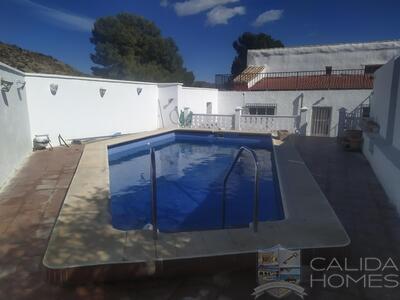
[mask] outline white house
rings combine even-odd
[[[216,82],[220,90],[218,94],[218,112],[222,114],[232,113],[237,106],[243,106],[246,114],[257,115],[298,115],[302,107],[305,111],[303,131],[308,135],[327,136],[334,137],[340,133],[340,113],[346,114],[358,109],[360,105],[367,107],[373,86],[373,73],[381,66],[400,54],[400,40],[377,42],[295,47],[254,50],[248,50],[248,66],[241,74],[234,78],[227,76],[216,75]]]
[[[383,41],[360,43],[352,43],[324,45],[293,47],[253,50],[248,50],[247,62],[248,66],[263,66],[266,72],[282,72],[305,71],[314,71],[334,69],[365,69],[366,72],[374,70],[378,66],[383,65],[395,56],[399,54],[400,44],[400,40],[394,40],[392,41]]]

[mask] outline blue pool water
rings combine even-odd
[[[151,223],[150,147],[154,147],[155,151],[157,173],[158,219],[159,230],[163,232],[173,232],[218,229],[222,228],[222,194],[223,180],[240,146],[246,146],[256,151],[260,166],[260,202],[259,221],[279,220],[284,218],[277,180],[275,174],[272,153],[272,142],[270,136],[243,135],[228,133],[220,134],[183,132],[179,131],[128,143],[109,147],[110,186],[111,196],[110,208],[112,217],[112,225],[116,228],[124,230],[143,228],[146,224]],[[249,154],[243,152],[242,157],[236,165],[230,177],[227,185],[226,216],[225,227],[248,227],[252,220],[254,183],[254,164]]]

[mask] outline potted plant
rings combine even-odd
[[[364,123],[364,129],[366,132],[375,133],[379,132],[379,124],[373,120],[371,119],[366,119]]]

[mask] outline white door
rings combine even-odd
[[[330,134],[331,116],[332,108],[330,107],[314,107],[313,106],[312,111],[311,133],[314,136],[329,136]]]

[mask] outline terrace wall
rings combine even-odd
[[[159,121],[157,113],[159,109],[158,100],[159,96],[158,85],[154,83],[149,83],[88,78],[39,74],[26,74],[28,105],[31,122],[31,136],[38,134],[49,134],[52,141],[56,143],[58,134],[61,134],[64,139],[104,136],[119,133],[132,133],[157,129]],[[50,91],[50,84],[58,84],[58,90],[54,96]],[[99,88],[106,88],[104,96],[100,96]],[[138,88],[143,90],[138,93]]]
[[[397,101],[395,116],[394,128],[393,139],[393,146],[398,150],[400,150],[400,88],[398,88]],[[400,162],[400,157],[399,160]]]
[[[215,114],[219,112],[218,107],[219,93],[217,89],[202,88],[186,87],[182,87],[182,92],[181,96],[179,100],[179,109],[182,110],[188,106],[193,113],[203,114],[207,112],[207,102],[212,102],[212,113]],[[229,112],[233,115],[234,110]]]
[[[354,43],[330,45],[294,47],[254,50],[249,50],[247,58],[248,66],[264,66],[266,72],[305,71],[323,70],[327,66],[331,66],[335,69],[356,69],[363,68],[365,65],[384,64],[394,57],[400,54],[400,40],[391,41],[364,43]]]
[[[24,82],[24,74],[19,71],[1,63],[0,64],[0,77],[8,81],[14,82],[9,92],[1,92],[0,95],[0,188],[14,172],[14,171],[21,163],[25,157],[29,154],[32,149],[32,145],[30,133],[29,119],[26,94],[26,88],[18,88],[16,81]]]
[[[174,127],[178,126],[179,118],[179,111],[178,104],[179,106],[178,100],[182,93],[182,84],[160,84],[158,88],[158,92],[159,96],[158,101],[158,128],[167,128]]]
[[[370,114],[373,119],[380,124],[380,136],[386,136],[387,130],[387,122],[389,106],[391,94],[392,79],[393,75],[394,65],[394,60],[392,60],[375,72],[375,76],[374,85],[374,91],[371,103],[371,107]]]
[[[379,125],[380,129],[378,133],[364,133],[364,139],[363,152],[369,161],[380,182],[385,190],[388,196],[400,212],[400,187],[399,183],[400,173],[400,58],[398,57],[385,65],[375,73],[374,91],[371,108],[371,116]]]
[[[259,103],[276,104],[277,110],[276,115],[295,115],[299,114],[300,107],[304,106],[308,108],[306,115],[307,126],[306,131],[307,135],[311,134],[311,127],[312,107],[317,106],[332,107],[332,118],[330,134],[331,137],[336,137],[338,133],[339,110],[344,108],[347,112],[351,112],[355,108],[366,98],[370,95],[371,90],[322,90],[318,91],[256,91],[252,92],[224,91],[220,91],[218,95],[218,114],[232,114],[236,107],[243,106],[250,103]]]

